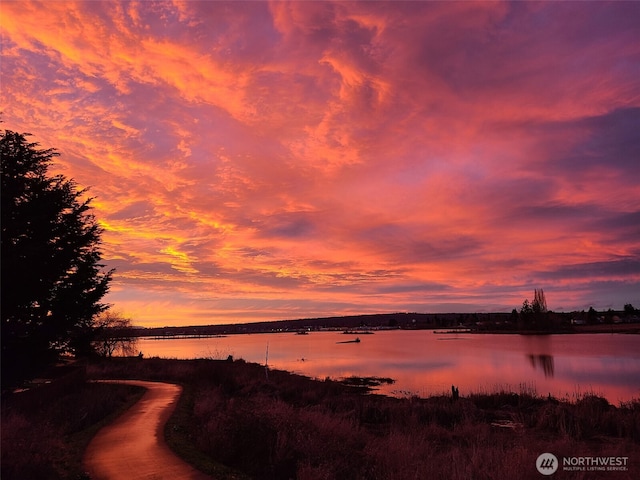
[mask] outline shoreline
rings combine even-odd
[[[621,324],[581,325],[576,325],[566,329],[544,330],[520,330],[498,329],[468,329],[463,333],[482,334],[503,334],[526,335],[561,335],[584,334],[640,334],[640,324],[636,323],[634,324]],[[456,333],[456,329],[450,329],[445,333]],[[434,329],[435,334],[438,329]]]
[[[440,334],[459,334],[463,333],[476,334],[501,334],[524,335],[560,335],[583,334],[640,334],[640,322],[630,324],[575,325],[565,329],[539,330],[523,330],[506,328],[436,327],[429,326],[417,328],[406,327],[386,328],[373,328],[363,331],[357,331],[358,336],[388,331],[418,331],[425,330]],[[223,335],[197,334],[186,335],[182,333],[161,335],[153,334],[142,334],[134,335],[136,338],[158,340],[211,338],[223,338],[238,335],[263,335],[285,333],[296,333],[295,331],[269,330],[255,330],[257,331],[230,332]],[[308,333],[339,332],[357,334],[345,326],[344,328],[337,328],[313,330]]]
[[[531,390],[502,390],[464,395],[444,394],[423,398],[396,398],[363,393],[363,389],[328,380],[317,380],[279,370],[270,370],[267,378],[263,365],[241,361],[120,358],[90,361],[86,365],[88,378],[143,379],[147,381],[164,381],[183,385],[183,394],[164,430],[167,441],[174,452],[200,470],[221,479],[253,478],[378,478],[410,479],[418,472],[425,478],[448,478],[459,480],[470,477],[455,468],[457,458],[470,458],[467,474],[485,478],[510,478],[510,472],[524,472],[524,479],[535,476],[535,460],[542,452],[551,452],[558,456],[628,456],[640,446],[640,398],[615,406],[600,396],[585,394],[571,401],[542,396]],[[48,457],[47,445],[41,441],[43,419],[47,418],[47,425],[67,425],[70,418],[75,418],[65,406],[71,402],[78,415],[95,402],[96,394],[87,397],[83,390],[106,389],[106,385],[89,382],[64,393],[54,411],[28,407],[18,394],[3,403],[3,437],[18,435],[44,450],[39,462],[56,462],[59,455]],[[22,459],[24,468],[30,468],[31,455],[11,454],[12,442],[3,443],[3,460]],[[12,463],[5,463],[3,473],[11,471],[7,478],[22,478]],[[20,418],[40,418],[39,422],[4,422],[16,415]],[[630,475],[640,474],[640,464],[633,462],[626,473]],[[44,405],[51,405],[53,400],[43,388]],[[66,434],[52,431],[48,437],[64,439]],[[80,466],[67,465],[72,473]],[[78,444],[64,447],[71,452]],[[70,395],[81,399],[72,403]],[[125,388],[116,384],[107,388]]]

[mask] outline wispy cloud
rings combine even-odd
[[[54,168],[90,190],[104,233],[104,262],[118,270],[108,300],[143,324],[205,323],[391,311],[512,310],[535,288],[544,288],[551,309],[620,308],[627,302],[640,304],[638,159],[640,155],[640,48],[640,3],[466,2],[6,2],[2,4],[2,88],[0,94],[5,129],[33,132],[35,140],[62,153]]]

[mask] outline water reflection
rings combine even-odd
[[[526,357],[534,370],[540,369],[544,374],[545,378],[553,378],[555,372],[554,357],[553,355],[554,349],[558,349],[558,345],[554,345],[554,336],[550,335],[526,335],[521,337],[527,352]]]
[[[542,336],[451,334],[435,334],[430,331],[386,331],[360,337],[361,343],[340,344],[336,342],[355,339],[336,332],[312,332],[306,336],[289,333],[232,335],[222,338],[163,340],[142,339],[138,345],[146,357],[160,356],[167,358],[215,358],[226,359],[228,355],[264,365],[267,346],[269,367],[290,371],[316,378],[371,377],[388,377],[396,380],[395,384],[380,386],[380,393],[399,396],[412,395],[425,396],[451,393],[451,384],[459,388],[461,396],[474,392],[508,388],[517,392],[522,387],[535,389],[540,395],[569,396],[588,391],[605,396],[613,403],[640,397],[640,335],[548,335]]]
[[[554,377],[554,359],[552,355],[540,354],[539,355],[529,354],[528,357],[529,360],[534,369],[540,368],[544,373],[545,377]]]

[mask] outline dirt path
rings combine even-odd
[[[192,467],[174,454],[164,442],[163,428],[175,407],[182,387],[172,384],[155,382],[114,380],[109,382],[125,383],[144,387],[148,390],[139,401],[112,423],[101,429],[90,443],[84,457],[85,467],[93,480],[135,480],[139,479],[168,480],[202,480],[211,478]]]

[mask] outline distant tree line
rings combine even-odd
[[[627,321],[637,318],[638,310],[630,303],[624,305],[624,310],[616,312],[610,309],[605,312],[598,312],[591,306],[587,312],[586,311],[567,313],[554,313],[548,309],[544,291],[541,289],[534,289],[534,296],[532,301],[525,299],[519,311],[514,308],[511,314],[510,323],[517,326],[519,330],[550,330],[565,329],[570,326],[571,322],[575,320],[591,325],[602,323],[612,323],[623,320],[618,316],[620,315]]]
[[[543,329],[547,329],[551,327],[551,321],[545,295],[543,289],[534,289],[534,298],[530,303],[528,299],[525,299],[520,310],[518,318],[519,322],[519,328],[536,330]]]

